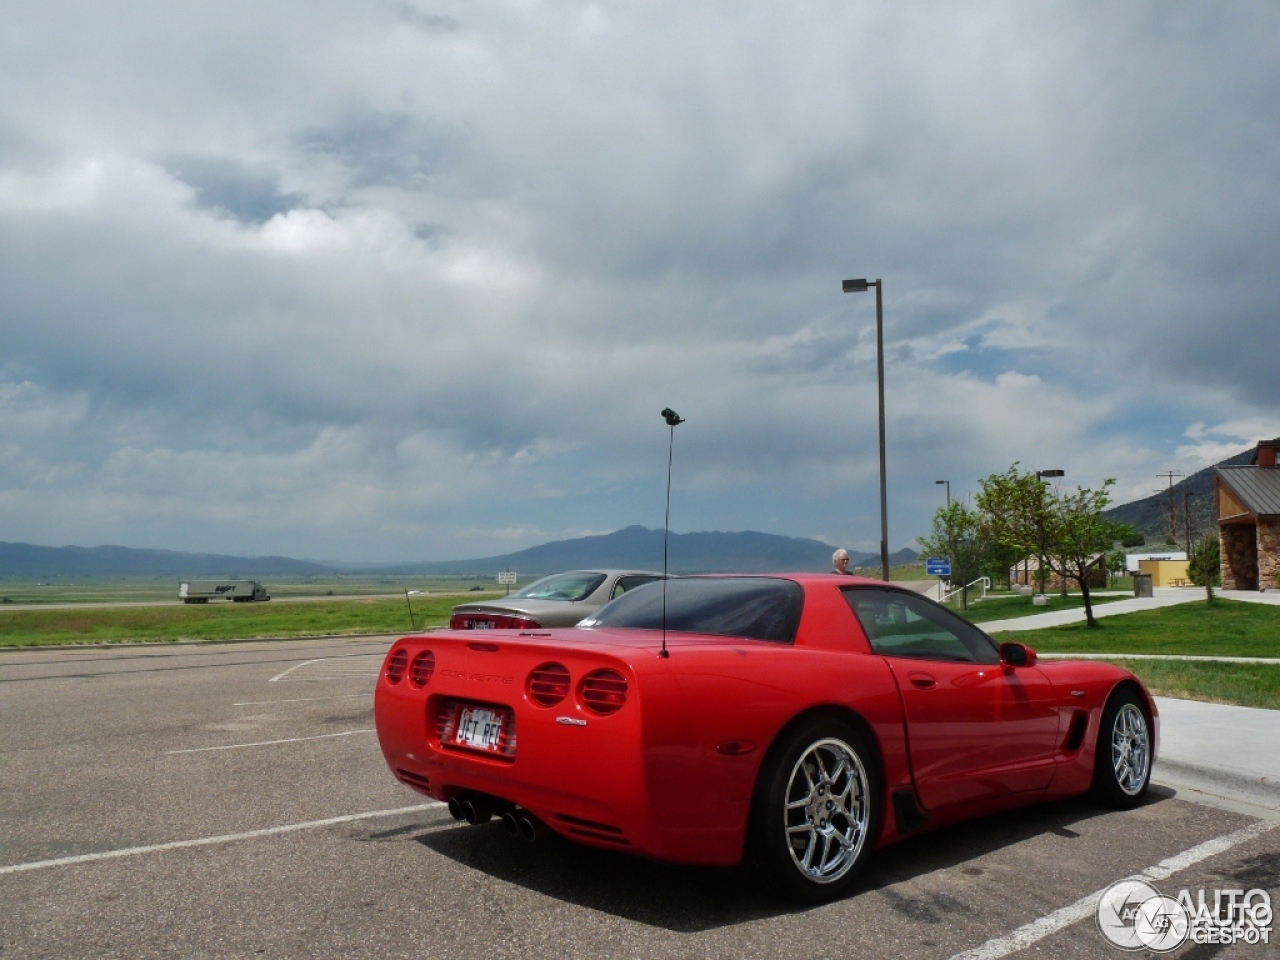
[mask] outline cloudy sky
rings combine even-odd
[[[562,537],[662,522],[667,404],[688,418],[676,433],[673,529],[762,530],[878,549],[874,294],[842,295],[843,277],[885,278],[891,547],[924,533],[946,477],[958,495],[1015,460],[1089,486],[1115,476],[1120,500],[1151,493],[1163,469],[1188,473],[1280,430],[1280,8],[1272,3],[860,3],[298,0],[9,0],[0,46],[0,540],[133,546],[353,560],[441,559],[499,553]]]

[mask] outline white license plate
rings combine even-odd
[[[471,629],[476,630],[485,630],[494,629],[494,625],[493,621],[485,620],[471,620]]]
[[[505,713],[482,708],[465,707],[460,710],[454,739],[455,743],[482,750],[501,751],[500,738],[502,733]]]

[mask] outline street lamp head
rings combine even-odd
[[[948,483],[950,481],[944,480],[936,480],[935,483],[937,485],[943,485]]]
[[[1065,476],[1065,471],[1058,469],[1050,470],[1037,471],[1037,477],[1042,478],[1059,478]]]
[[[843,281],[842,288],[843,292],[847,293],[856,292],[864,292],[868,290],[870,286],[869,282],[864,278],[858,279],[847,279]]]

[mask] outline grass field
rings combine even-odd
[[[1082,624],[1000,634],[999,638],[1027,643],[1039,652],[1121,653],[1280,658],[1280,607],[1219,599],[1212,605],[1199,602],[1099,619],[1097,629],[1089,630]],[[1241,664],[1185,661],[1109,660],[1125,666],[1144,680],[1156,695],[1280,709],[1280,664]]]
[[[1111,660],[1140,677],[1154,695],[1280,710],[1280,664],[1249,664],[1181,661]]]
[[[1081,623],[1043,629],[1012,632],[1001,635],[1030,645],[1043,652],[1078,652],[1280,657],[1280,607],[1219,599],[1211,605],[1199,602],[1102,618],[1095,629],[1088,629]]]
[[[276,638],[411,632],[409,610],[403,597],[367,600],[352,599],[291,604],[222,604],[116,608],[89,608],[81,610],[17,610],[0,613],[0,646],[34,646],[79,643]],[[417,628],[447,625],[449,612],[461,599],[457,597],[411,597]],[[468,595],[468,599],[490,598],[502,594],[480,593]]]
[[[179,581],[175,578],[122,578],[113,580],[0,581],[0,605],[163,601],[177,599]],[[468,592],[475,585],[487,590],[495,589],[493,581],[466,578],[383,577],[342,577],[334,578],[277,579],[269,578],[260,580],[274,598],[333,596],[403,595],[405,589],[436,593]],[[530,578],[522,578],[520,586],[530,582]]]
[[[1021,617],[1062,610],[1083,608],[1083,598],[1078,594],[1069,594],[1066,598],[1054,593],[1049,595],[1050,603],[1045,606],[1035,606],[1030,596],[1009,595],[989,597],[984,600],[976,601],[971,597],[968,611],[959,610],[956,597],[947,603],[948,607],[974,623],[980,623]],[[1105,604],[1126,598],[1122,596],[1093,596],[1092,603],[1095,608]]]

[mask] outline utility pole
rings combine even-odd
[[[1176,516],[1176,509],[1174,495],[1174,477],[1182,477],[1185,475],[1167,471],[1156,476],[1168,478],[1169,531],[1169,539],[1176,544],[1177,533]]]
[[[1187,544],[1187,551],[1188,559],[1191,559],[1192,549],[1192,533],[1191,520],[1190,501],[1195,496],[1184,490],[1183,496],[1184,504],[1184,516]]]

